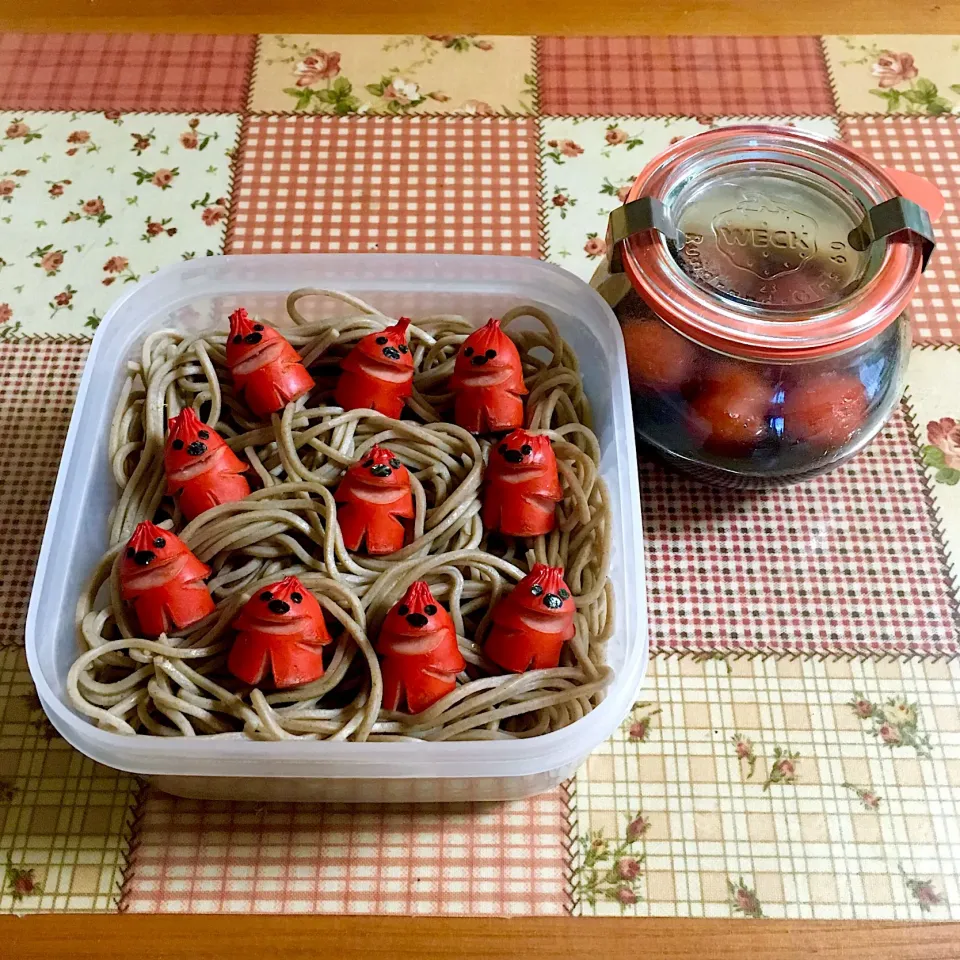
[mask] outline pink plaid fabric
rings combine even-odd
[[[521,118],[351,118],[254,116],[249,119],[235,194],[235,215],[227,253],[309,252],[417,252],[538,255],[536,136],[534,121]]]
[[[0,109],[31,110],[86,110],[239,111],[244,107],[246,78],[251,67],[256,40],[254,36],[112,34],[31,34],[0,33]]]
[[[914,172],[936,184],[947,200],[943,216],[935,228],[937,248],[927,270],[922,278],[910,310],[915,339],[922,342],[957,342],[960,338],[960,279],[960,221],[957,209],[960,168],[960,119],[950,116],[893,116],[889,117],[852,117],[841,120],[842,134],[851,146],[874,158],[881,164]]]
[[[708,488],[641,459],[641,481],[646,539],[648,597],[652,650],[733,651],[768,649],[780,652],[958,652],[957,631],[949,573],[929,517],[924,480],[905,419],[897,414],[870,448],[846,465],[811,482],[755,494]]]
[[[131,912],[476,914],[499,915],[559,915],[566,911],[566,802],[560,790],[534,798],[502,804],[445,805],[441,807],[254,804],[181,800],[151,790],[143,804],[120,908]]]
[[[835,112],[820,41],[814,37],[662,37],[550,37],[541,39],[539,50],[541,110],[546,114],[644,115],[746,115],[830,114]]]

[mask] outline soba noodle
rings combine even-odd
[[[77,620],[83,651],[69,672],[67,688],[73,705],[103,729],[130,735],[180,736],[213,735],[279,740],[299,737],[338,740],[489,740],[536,736],[568,725],[593,709],[612,677],[603,652],[613,624],[613,596],[607,576],[611,531],[607,492],[598,472],[599,452],[576,358],[548,316],[533,306],[516,308],[502,317],[504,329],[521,316],[539,320],[542,330],[511,333],[521,352],[527,388],[527,428],[547,433],[555,447],[564,495],[554,532],[525,542],[485,532],[481,523],[481,481],[489,443],[442,419],[453,398],[445,389],[459,345],[473,329],[468,320],[450,315],[425,317],[408,329],[415,369],[412,419],[393,420],[368,410],[347,411],[325,401],[342,357],[361,336],[395,322],[361,300],[334,291],[305,289],[290,294],[286,306],[294,326],[283,329],[319,383],[310,400],[289,405],[268,424],[256,421],[233,392],[225,360],[225,333],[190,334],[164,329],[149,336],[128,368],[109,434],[109,459],[120,493],[109,522],[109,545],[78,603]],[[245,601],[264,586],[286,574],[296,574],[323,606],[336,639],[324,677],[300,688],[275,691],[248,688],[225,670],[233,619]],[[466,665],[455,690],[430,708],[414,716],[381,709],[382,680],[372,641],[384,616],[410,583],[421,578],[450,610]],[[218,607],[214,614],[178,636],[142,639],[120,597],[117,558],[136,525],[147,518],[175,531],[214,570],[208,584]],[[492,607],[537,561],[562,566],[576,603],[576,635],[565,647],[560,667],[506,675],[482,654]],[[411,544],[385,559],[349,553],[343,546],[333,494],[344,469],[376,443],[387,445],[410,469],[416,513]],[[248,459],[259,488],[241,502],[220,505],[186,523],[165,492],[163,449],[166,420],[188,405],[218,430],[237,454]],[[346,318],[308,322],[297,307],[305,297],[337,299],[357,312]]]

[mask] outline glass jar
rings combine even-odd
[[[911,174],[882,168],[841,144],[790,128],[737,125],[683,139],[653,160],[636,179],[625,204],[611,215],[607,261],[593,280],[619,316],[626,345],[637,436],[666,460],[706,481],[726,486],[757,487],[794,482],[828,471],[870,443],[900,401],[910,344],[909,321],[904,313],[932,248],[930,220],[942,211],[942,199],[931,184]]]

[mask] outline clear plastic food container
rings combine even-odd
[[[611,734],[629,710],[648,663],[642,530],[626,362],[619,327],[609,307],[588,286],[561,269],[528,258],[353,254],[222,257],[190,261],[167,268],[117,301],[98,329],[82,378],[50,509],[27,619],[26,648],[30,669],[45,711],[61,735],[84,754],[109,766],[145,775],[162,789],[181,796],[237,799],[388,802],[510,799],[546,791],[571,775],[595,746]],[[579,357],[601,447],[601,473],[610,489],[614,528],[611,576],[616,600],[616,628],[606,653],[616,676],[602,703],[575,724],[544,736],[514,741],[415,743],[362,743],[311,741],[257,742],[237,736],[184,738],[130,737],[100,730],[72,710],[64,690],[68,669],[80,651],[73,616],[80,591],[107,544],[107,517],[118,496],[106,455],[109,428],[126,361],[150,333],[166,326],[195,330],[224,325],[225,312],[242,302],[274,322],[286,316],[283,302],[290,291],[303,286],[333,287],[357,295],[395,316],[458,312],[478,324],[517,305],[531,303],[548,312]]]
[[[610,215],[609,259],[593,280],[616,309],[625,337],[638,438],[668,461],[711,483],[744,487],[789,483],[825,472],[858,452],[876,435],[900,399],[909,351],[909,324],[904,312],[933,248],[930,221],[939,215],[944,201],[931,184],[911,174],[879,167],[842,144],[786,127],[742,126],[709,131],[680,141],[652,161],[635,180],[624,206]]]

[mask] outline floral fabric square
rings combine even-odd
[[[121,290],[179,259],[221,252],[229,205],[230,166],[238,128],[237,116],[150,115],[107,113],[3,113],[0,121],[0,336],[91,335]]]
[[[534,109],[536,93],[533,58],[533,40],[529,37],[483,37],[472,35],[384,36],[271,35],[261,37],[249,107],[253,112],[300,112],[343,116],[365,112],[395,115],[416,113],[505,114],[528,113]]]
[[[729,917],[800,919],[946,919],[959,916],[954,805],[949,801],[918,802],[919,796],[952,796],[960,769],[960,671],[954,662],[755,657],[720,660],[655,656],[629,717],[576,775],[570,793],[574,828],[571,890],[575,915]],[[691,730],[690,716],[703,715],[705,729]]]
[[[541,108],[545,114],[606,115],[816,115],[833,113],[834,109],[822,53],[816,37],[710,37],[666,36],[658,37],[542,37],[539,48]]]
[[[251,66],[256,37],[249,35],[56,34],[0,33],[0,108],[21,110],[236,111],[244,107],[245,81]]]
[[[826,36],[823,42],[840,112],[847,114],[889,113],[934,116],[955,112],[960,105],[960,36],[890,35],[886,36]]]
[[[624,201],[630,186],[643,167],[660,152],[678,140],[715,127],[747,122],[787,124],[826,136],[837,136],[837,124],[832,118],[748,118],[733,117],[699,118],[691,117],[555,118],[542,119],[540,144],[543,172],[547,258],[588,281],[606,251],[605,238],[608,213]]]
[[[935,521],[939,524],[944,541],[944,553],[951,572],[955,596],[960,598],[960,389],[960,346],[953,345],[943,348],[917,347],[913,349],[908,375],[907,406],[914,421],[921,460],[927,475],[934,506]]]

